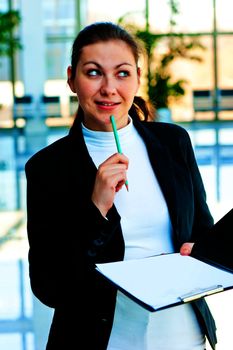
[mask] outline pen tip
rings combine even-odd
[[[125,184],[127,190],[129,193],[129,188],[128,184]]]

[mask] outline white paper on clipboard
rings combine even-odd
[[[190,256],[182,256],[178,253],[167,254],[140,259],[129,260],[117,262],[100,264],[96,264],[96,268],[99,272],[116,285],[119,289],[151,311],[159,310],[180,304],[186,302],[190,302],[196,299],[229,289],[233,288],[233,273],[211,265]]]

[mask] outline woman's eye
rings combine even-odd
[[[118,74],[118,76],[122,77],[126,77],[129,76],[129,72],[127,71],[120,71]]]
[[[88,70],[87,74],[90,76],[97,76],[101,74],[101,72],[99,70],[95,69],[91,69],[89,70]]]

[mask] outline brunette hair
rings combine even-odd
[[[104,42],[114,40],[121,40],[125,42],[131,50],[133,54],[136,64],[138,64],[139,57],[142,51],[141,47],[138,42],[134,36],[122,27],[118,25],[111,22],[96,22],[87,26],[79,32],[73,43],[72,47],[71,62],[71,79],[75,78],[77,64],[78,64],[82,51],[83,47],[92,44],[100,42]],[[150,119],[154,119],[154,111],[152,105],[139,96],[135,96],[133,104],[130,109],[129,113],[132,118],[136,117],[137,118],[146,120]],[[82,109],[79,105],[77,116],[82,117],[83,113]]]

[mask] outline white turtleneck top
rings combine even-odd
[[[129,124],[118,131],[121,145],[123,152],[129,159],[129,167],[127,171],[127,177],[129,185],[129,193],[123,185],[123,189],[116,193],[114,203],[121,217],[121,223],[125,246],[125,253],[124,260],[147,257],[158,254],[174,252],[172,241],[172,229],[167,206],[156,177],[151,166],[145,144],[135,128],[130,117]],[[189,304],[171,308],[162,311],[151,313],[118,291],[113,326],[107,350],[204,350],[204,337],[201,331],[192,308]],[[90,154],[97,168],[105,160],[117,151],[113,132],[105,132],[89,130],[82,124],[84,139]]]

